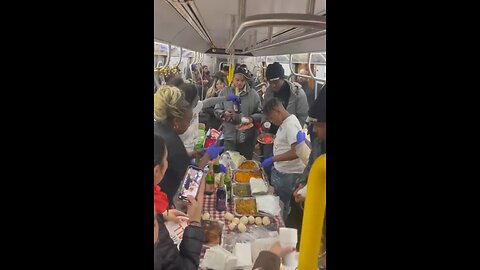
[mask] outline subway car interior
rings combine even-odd
[[[326,127],[325,112],[326,86],[326,0],[154,0],[154,133],[166,144],[168,165],[163,177],[155,183],[155,269],[326,269],[326,237],[325,233],[326,189]],[[170,93],[181,93],[190,109],[174,109],[175,95]],[[195,87],[196,95],[189,101],[188,87]],[[171,239],[164,238],[161,230],[165,230]],[[180,165],[184,159],[189,162]]]

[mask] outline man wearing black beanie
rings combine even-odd
[[[291,82],[284,79],[284,70],[281,64],[275,62],[267,66],[266,73],[266,78],[269,84],[269,86],[265,94],[264,100],[264,104],[274,97],[279,98],[289,113],[296,115],[301,125],[304,126],[308,115],[308,103],[306,95],[300,84]],[[276,134],[276,128],[274,128],[269,131]]]

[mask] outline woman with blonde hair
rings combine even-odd
[[[193,111],[192,104],[185,100],[185,96],[184,92],[177,88],[172,86],[161,86],[154,95],[154,133],[160,136],[164,139],[167,146],[168,153],[168,160],[170,165],[165,173],[165,178],[160,184],[161,190],[166,193],[169,200],[170,205],[173,205],[174,200],[174,196],[182,181],[188,166],[190,165],[190,161],[193,157],[189,155],[179,135],[184,133],[190,126],[193,116]],[[207,149],[205,154],[201,159],[198,166],[202,168],[207,164],[209,160],[215,159],[223,149],[222,147],[216,147],[214,146]]]

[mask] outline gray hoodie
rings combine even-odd
[[[246,91],[240,94],[241,104],[241,113],[236,115],[235,116],[232,122],[223,122],[223,133],[225,141],[232,141],[236,142],[237,138],[237,130],[235,126],[241,123],[241,118],[249,116],[253,118],[255,122],[261,121],[263,115],[262,110],[260,98],[257,92],[249,87],[248,83],[246,83]],[[233,110],[233,102],[227,101],[225,102],[217,103],[215,107],[215,113],[216,117],[220,119],[224,111],[229,109]],[[227,88],[219,93],[219,97],[224,97],[229,95],[235,93],[235,88],[234,86]]]
[[[283,80],[289,85],[291,93],[289,100],[288,105],[286,109],[290,114],[295,114],[299,121],[302,128],[306,122],[307,116],[308,118],[308,113],[309,107],[306,94],[304,90],[302,89],[301,85],[297,83],[293,83],[287,80]],[[274,98],[274,94],[270,87],[266,91],[264,98],[264,104],[270,99]],[[263,121],[267,120],[264,116]]]

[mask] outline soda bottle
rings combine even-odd
[[[205,192],[203,192],[207,195],[212,195],[214,192],[215,188],[214,183],[215,185],[215,179],[213,170],[213,166],[212,162],[209,162],[209,169],[208,173],[206,177],[206,181]]]
[[[214,174],[220,173],[219,162],[219,157],[217,157],[214,162],[213,164],[213,168]]]
[[[220,184],[217,189],[216,192],[216,210],[220,212],[225,211],[226,211],[226,201],[227,197],[226,196],[226,192],[223,175],[221,177]]]
[[[227,165],[227,170],[225,176],[224,181],[226,188],[226,193],[227,201],[230,202],[231,200],[231,170],[229,165]]]

